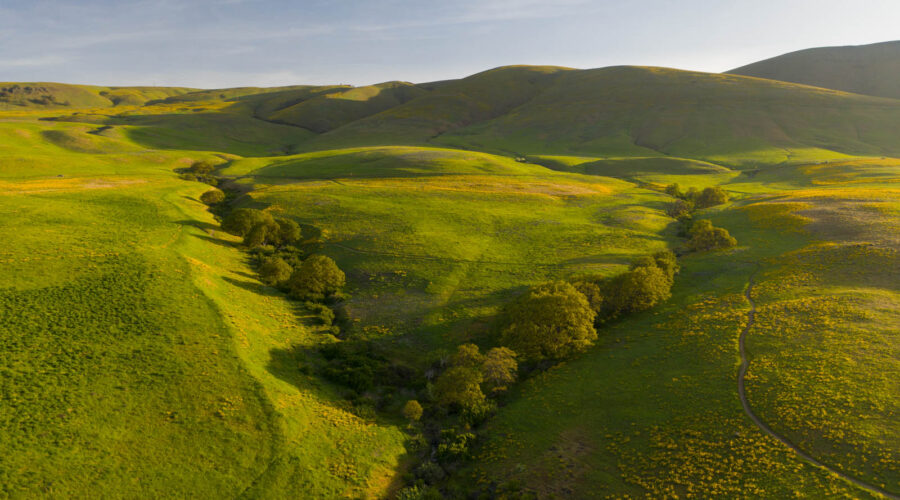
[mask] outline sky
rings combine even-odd
[[[158,85],[212,88],[306,84],[343,84],[362,85],[394,80],[422,82],[462,77],[509,63],[592,68],[623,64],[663,66],[717,73],[790,51],[821,46],[865,44],[900,39],[900,1],[894,0],[442,0],[0,0],[0,81],[44,81],[104,85]]]

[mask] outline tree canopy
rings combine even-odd
[[[508,345],[527,360],[560,359],[584,350],[598,337],[593,324],[595,314],[584,295],[569,283],[556,282],[535,287],[508,305],[503,312],[503,326],[501,332],[501,340],[504,345]]]
[[[336,293],[344,286],[346,279],[344,272],[340,270],[335,261],[325,255],[313,255],[303,261],[299,268],[294,271],[286,283],[292,295],[303,300],[322,300]]]

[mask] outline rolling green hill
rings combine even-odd
[[[727,73],[803,84],[861,94],[891,98],[900,98],[900,40],[859,46],[828,47],[800,50],[743,66],[729,71]]]
[[[204,90],[5,83],[10,101],[0,104],[0,258],[0,463],[0,497],[394,498],[403,489],[402,498],[873,498],[900,494],[900,354],[897,341],[900,330],[900,101],[757,78],[640,67],[587,70],[513,65],[443,82]],[[570,359],[520,363],[520,379],[478,414],[439,403],[437,381],[456,361],[452,353],[465,342],[487,350],[500,346],[499,313],[529,287],[555,281],[601,280],[627,271],[634,260],[665,249],[680,253],[671,297],[649,310],[615,317],[599,326],[596,344]],[[329,256],[346,274],[342,296],[326,304],[304,302],[260,281],[258,255]],[[736,248],[690,253],[683,233],[688,222],[672,218],[671,182],[685,189],[719,186],[730,200],[692,213],[737,237]],[[222,214],[249,207],[298,224],[300,235],[289,247],[249,246],[222,229]],[[199,201],[210,186],[214,182],[228,194],[225,203],[210,208]],[[409,399],[422,402],[422,422],[411,422],[401,410]],[[184,172],[198,161],[210,162],[212,171],[199,177]]]

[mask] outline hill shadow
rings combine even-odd
[[[230,248],[235,248],[239,245],[237,243],[219,239],[204,235],[192,234],[193,237],[207,241],[223,247]]]
[[[231,284],[252,292],[269,297],[283,295],[276,289],[257,282],[239,280],[228,277],[223,277],[223,280]]]

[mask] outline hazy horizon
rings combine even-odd
[[[897,38],[892,22],[900,13],[900,4],[878,0],[849,5],[835,1],[733,2],[729,5],[692,0],[677,3],[663,0],[649,0],[624,4],[616,2],[510,0],[426,2],[405,0],[329,2],[325,1],[199,0],[178,2],[171,0],[92,1],[50,0],[31,2],[12,0],[0,6],[0,81],[41,81],[116,86],[142,85],[211,88],[308,84],[369,84],[395,80],[422,82],[462,77],[499,66],[522,64],[592,68],[619,65],[660,66],[717,73],[787,52],[820,46],[857,45],[890,41]]]

